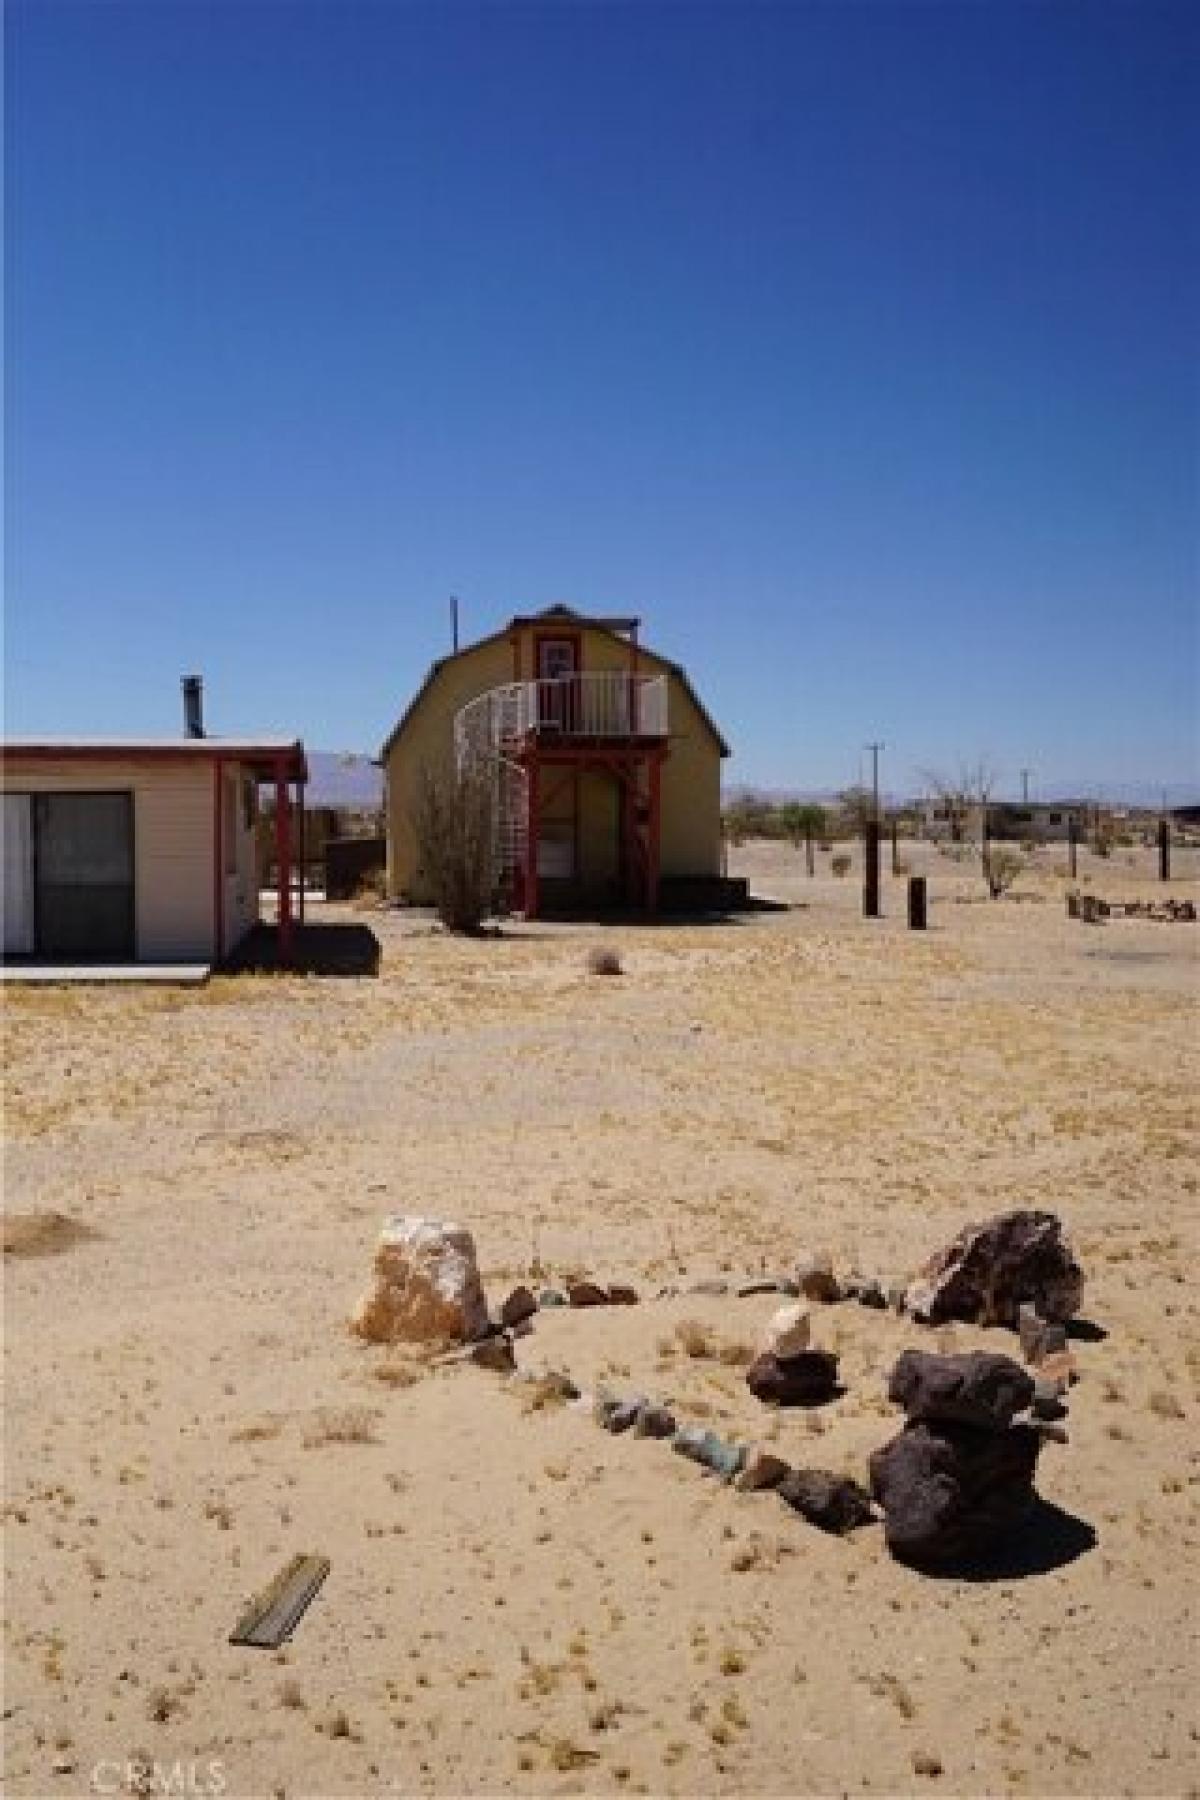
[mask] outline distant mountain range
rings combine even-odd
[[[1156,811],[1165,803],[1168,809],[1195,804],[1200,798],[1200,787],[1193,783],[1171,782],[1160,784],[1129,782],[1104,783],[1093,780],[1074,784],[1060,783],[1037,788],[1029,797],[1032,804],[1062,803],[1068,801],[1097,801],[1103,804]],[[758,799],[773,804],[795,801],[834,805],[843,790],[766,787],[745,783],[732,785],[722,796],[726,802],[740,798]],[[881,793],[881,804],[886,809],[901,807],[922,796],[915,792],[903,795],[885,791]],[[1002,786],[995,796],[996,804],[1019,804],[1019,796]]]
[[[379,808],[383,798],[383,772],[366,753],[309,751],[308,758],[310,777],[305,799],[308,805]],[[1038,789],[1033,797],[1037,802],[1089,799],[1099,799],[1113,805],[1152,809],[1160,807],[1165,793],[1168,808],[1196,803],[1200,796],[1194,784],[1173,782],[1156,786],[1150,783],[1111,783],[1090,781],[1076,784],[1060,783]],[[743,783],[732,786],[725,794],[726,801],[748,796],[774,803],[796,800],[831,804],[836,802],[837,790],[763,787]],[[912,798],[889,792],[880,797],[887,808],[893,808]],[[1015,797],[1008,792],[997,794],[998,801],[1010,801]]]

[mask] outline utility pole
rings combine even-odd
[[[1029,803],[1029,779],[1031,771],[1025,768],[1020,771],[1022,784],[1022,802],[1023,806],[1027,807]]]
[[[872,814],[864,829],[864,914],[868,917],[880,917],[880,837],[879,778],[879,753],[883,747],[882,742],[874,742],[865,746],[872,754]]]
[[[450,595],[450,602],[452,633],[452,651],[457,655],[459,648],[459,603],[457,595]]]
[[[879,760],[880,751],[885,747],[883,741],[867,743],[866,747],[872,755],[872,774],[873,816],[877,823],[880,817]]]

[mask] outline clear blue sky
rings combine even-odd
[[[552,601],[642,614],[648,640],[685,663],[736,747],[731,780],[818,788],[854,778],[865,739],[884,738],[887,785],[981,752],[1040,784],[1187,781],[1196,773],[1198,8],[1187,4],[738,5],[73,4],[11,0],[8,10],[7,730],[174,731],[181,671],[204,672],[213,730],[300,730],[312,747],[374,749],[448,635],[447,595],[458,592],[468,635]]]

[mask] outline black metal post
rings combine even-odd
[[[911,876],[908,885],[908,921],[910,930],[925,930],[927,926],[927,879],[923,876]]]
[[[1168,818],[1164,817],[1159,820],[1158,830],[1159,870],[1160,880],[1165,882],[1170,880],[1170,824]]]
[[[806,847],[806,862],[808,878],[813,878],[815,874],[814,844],[811,828],[806,831],[805,843]]]
[[[1068,816],[1068,840],[1069,872],[1072,879],[1077,877],[1077,868],[1078,829],[1076,815],[1072,811]]]
[[[891,822],[891,850],[892,872],[893,878],[899,875],[898,822],[894,815]]]
[[[864,916],[871,918],[880,917],[880,827],[877,818],[866,822],[864,830]]]

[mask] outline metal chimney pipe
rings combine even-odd
[[[205,737],[203,721],[203,684],[201,676],[191,675],[181,678],[184,715],[184,733],[189,738],[196,739]]]

